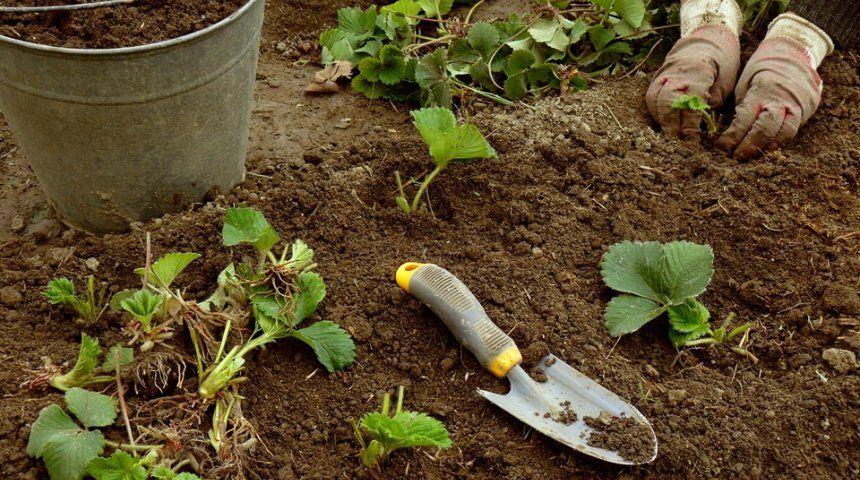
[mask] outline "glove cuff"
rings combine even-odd
[[[807,20],[793,13],[785,13],[776,17],[769,26],[766,39],[781,37],[796,41],[802,44],[810,58],[812,67],[816,70],[825,57],[834,50],[834,45],[829,36],[821,29]]]
[[[687,0],[681,4],[680,13],[681,37],[688,37],[696,30],[702,27],[710,25],[719,25],[728,28],[738,39],[743,22],[743,16],[740,8],[735,0]]]

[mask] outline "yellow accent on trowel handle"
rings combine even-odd
[[[396,282],[401,289],[408,293],[409,293],[409,284],[413,275],[417,269],[424,265],[423,263],[411,262],[406,262],[397,269],[395,276]]]

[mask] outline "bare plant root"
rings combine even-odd
[[[185,382],[188,361],[179,354],[173,351],[159,351],[147,355],[138,362],[134,370],[133,383],[134,390],[136,395],[160,395],[182,389]]]

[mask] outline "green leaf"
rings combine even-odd
[[[430,106],[450,107],[452,103],[452,98],[450,80],[447,69],[448,52],[446,48],[438,48],[433,52],[421,58],[416,67],[415,76],[416,82],[423,91],[424,97],[424,104]]]
[[[468,42],[470,46],[480,53],[485,60],[489,61],[489,59],[497,49],[501,43],[499,32],[491,24],[484,22],[480,22],[473,25],[469,30],[467,36]]]
[[[360,423],[361,428],[382,444],[386,453],[402,448],[419,447],[430,447],[449,448],[452,444],[447,430],[442,422],[424,413],[404,411],[391,417],[380,412],[371,412],[362,416]]]
[[[378,57],[362,59],[358,65],[360,73],[368,80],[372,82],[380,81],[387,85],[392,85],[404,80],[406,72],[406,66],[402,52],[395,46],[391,45],[387,45],[379,51]]]
[[[604,314],[604,319],[605,325],[611,336],[618,336],[635,331],[664,312],[666,307],[646,298],[623,294],[615,297],[607,304]]]
[[[387,86],[380,82],[371,81],[361,75],[353,77],[351,84],[352,88],[366,97],[372,100],[383,97],[389,90]]]
[[[147,289],[137,291],[131,298],[126,298],[120,302],[122,309],[130,313],[143,325],[145,331],[149,331],[152,317],[156,314],[163,301],[162,296],[153,293]]]
[[[37,459],[42,457],[44,452],[45,446],[50,442],[55,441],[62,441],[72,437],[82,430],[57,404],[52,404],[42,409],[36,421],[31,425],[26,454]]]
[[[579,42],[584,34],[587,32],[589,25],[585,22],[578,19],[573,25],[570,30],[569,35],[569,42],[571,45]]]
[[[68,408],[86,428],[99,427],[105,427],[111,425],[116,418],[116,400],[109,396],[95,392],[88,391],[81,388],[73,388],[65,393],[65,400]]]
[[[311,264],[313,260],[314,252],[305,242],[300,239],[296,239],[291,247],[291,255],[290,262],[293,266],[293,268],[300,270]]]
[[[51,480],[80,480],[85,475],[87,466],[91,461],[103,452],[105,439],[100,431],[87,431],[79,430],[73,434],[57,440],[49,442],[45,447],[43,454],[43,458]]]
[[[109,305],[110,311],[114,312],[118,312],[122,310],[121,302],[126,299],[133,297],[134,293],[139,290],[133,289],[125,289],[120,291],[113,295],[110,301]]]
[[[151,265],[151,273],[154,278],[152,283],[159,287],[168,288],[176,277],[193,261],[201,256],[200,254],[187,252],[189,253],[168,253],[159,259]],[[134,271],[143,278],[144,268],[139,268]]]
[[[194,474],[186,472],[184,472],[176,475],[173,479],[174,480],[201,480],[200,477]]]
[[[47,288],[43,291],[43,295],[48,299],[49,303],[56,305],[61,304],[71,305],[76,299],[76,291],[72,281],[65,277],[53,278],[48,284]]]
[[[456,125],[456,119],[450,110],[438,107],[434,107],[411,111],[415,126],[429,147],[431,156],[436,164],[443,167],[452,161],[467,161],[478,158],[489,158],[495,156],[496,152],[474,125]]]
[[[293,325],[299,324],[315,312],[319,303],[322,301],[326,294],[326,288],[321,276],[314,272],[302,272],[297,279],[298,292],[294,298],[294,318]]]
[[[671,342],[676,349],[682,346],[687,342],[703,337],[711,330],[707,323],[701,325],[697,328],[689,332],[681,332],[673,328],[669,329],[668,335]]]
[[[615,38],[615,33],[610,29],[601,25],[595,25],[588,29],[589,38],[596,51],[600,51],[610,42]]]
[[[363,464],[368,467],[375,466],[386,453],[382,444],[377,440],[371,440],[365,448],[361,451],[360,456]]]
[[[139,458],[135,458],[123,451],[117,450],[108,458],[95,458],[87,465],[87,472],[97,480],[147,480],[147,470],[142,466]]]
[[[355,356],[355,345],[349,334],[338,325],[329,321],[321,321],[296,331],[292,331],[289,335],[302,341],[313,348],[318,359],[329,372],[339,371],[353,363]]]
[[[611,8],[625,21],[635,28],[639,28],[641,25],[645,15],[645,4],[643,0],[615,0]]]
[[[376,27],[376,7],[372,5],[365,10],[355,7],[342,8],[337,11],[338,22],[338,29],[347,34],[359,39],[367,38],[372,36]]]
[[[252,244],[258,252],[264,253],[269,251],[279,240],[279,236],[266,220],[262,213],[252,208],[230,208],[227,212],[222,230],[223,244],[227,246],[233,246],[244,243]]]
[[[451,10],[453,6],[453,0],[418,0],[418,3],[428,17],[439,17],[448,14]]]
[[[516,74],[507,78],[504,83],[505,94],[507,98],[514,100],[518,100],[524,97],[528,92],[528,88],[526,75],[521,73],[522,74]]]
[[[666,287],[664,283],[663,268],[663,246],[658,242],[636,242],[625,241],[612,245],[603,256],[601,262],[601,275],[606,285],[615,290],[640,296],[662,304],[665,300]]]
[[[105,360],[101,368],[103,371],[112,372],[116,370],[117,366],[121,367],[133,363],[134,359],[134,350],[130,348],[118,344],[113,346],[105,356]]]
[[[677,241],[666,244],[663,249],[665,258],[665,282],[667,296],[673,305],[681,304],[685,299],[697,296],[704,292],[711,280],[714,272],[713,264],[714,258],[713,250],[707,245],[701,245],[686,241]]]
[[[412,16],[417,16],[421,9],[421,5],[417,2],[413,0],[399,0],[391,4],[381,7],[380,11],[383,13],[391,13]]]
[[[551,48],[560,51],[565,51],[570,43],[570,38],[563,27],[557,15],[556,17],[538,20],[528,31],[532,38],[539,43],[545,44]]]
[[[689,333],[709,326],[710,311],[700,302],[694,299],[689,299],[682,304],[669,307],[668,312],[669,321],[672,328],[677,331],[683,333]]]
[[[693,111],[705,112],[710,109],[710,106],[700,97],[696,95],[685,95],[680,96],[672,102],[671,107],[674,109],[685,109]]]
[[[496,87],[492,79],[491,74],[487,65],[483,59],[478,59],[468,67],[467,73],[471,76],[474,81],[479,83],[483,87],[491,92],[496,91]],[[499,59],[503,61],[504,63],[504,59]]]
[[[81,344],[75,366],[67,374],[55,376],[50,379],[50,384],[56,388],[66,391],[73,387],[82,386],[92,378],[98,363],[102,350],[97,340],[90,337],[86,334],[82,332]]]
[[[532,67],[535,62],[535,57],[531,52],[524,50],[516,50],[509,55],[505,68],[505,73],[509,76],[513,76],[523,72]]]

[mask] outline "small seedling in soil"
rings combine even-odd
[[[173,326],[184,302],[179,295],[172,292],[171,285],[177,276],[192,262],[201,256],[195,253],[186,252],[184,253],[168,253],[150,265],[134,270],[143,279],[144,285],[141,290],[123,290],[114,295],[111,301],[111,309],[115,311],[126,311],[132,319],[129,325],[133,338],[127,343],[132,346],[141,340],[141,351],[148,351],[156,345],[171,339],[174,333]]]
[[[411,203],[407,199],[398,171],[395,175],[399,194],[396,198],[397,205],[408,215],[418,210],[421,199],[431,182],[452,162],[467,163],[476,159],[484,159],[496,156],[496,152],[474,124],[458,125],[455,115],[447,108],[435,107],[416,110],[411,112],[415,125],[424,141],[428,145],[430,155],[435,165],[434,169],[425,177]]]
[[[745,347],[750,331],[754,323],[746,323],[729,330],[730,325],[735,316],[734,312],[731,311],[721,327],[709,331],[707,335],[698,339],[685,341],[682,345],[688,347],[707,345],[726,345],[735,353],[748,359],[754,363],[758,363],[758,358],[754,355]],[[730,341],[740,336],[737,345],[732,345]]]
[[[681,95],[672,103],[671,108],[678,110],[687,110],[701,113],[703,119],[706,124],[706,130],[709,136],[714,136],[718,130],[718,122],[716,117],[716,113],[711,110],[710,107],[701,97],[693,95]]]
[[[605,324],[611,335],[616,336],[634,332],[647,323],[668,311],[670,324],[670,337],[675,345],[699,338],[708,333],[710,312],[696,298],[704,292],[713,275],[713,252],[710,246],[681,241],[664,244],[657,242],[635,242],[626,241],[613,245],[603,256],[601,262],[601,274],[607,286],[624,294],[615,297],[607,304],[604,315]]]
[[[87,282],[87,288],[85,293],[82,297],[76,294],[76,289],[72,281],[65,277],[56,278],[51,280],[43,294],[51,304],[58,305],[62,305],[73,309],[78,315],[76,321],[83,325],[91,325],[97,320],[100,310],[96,307],[103,302],[104,291],[100,292],[97,299],[95,289],[95,281],[93,276],[89,276]]]
[[[111,373],[116,367],[118,354],[120,366],[132,363],[134,359],[131,349],[119,346],[112,347],[109,353],[105,356],[105,360],[101,367],[97,366],[103,350],[97,340],[83,333],[78,356],[74,368],[65,374],[56,374],[48,377],[48,383],[59,390],[66,391],[75,388],[111,382],[114,378],[110,375],[95,375],[100,370],[106,373]],[[36,386],[39,382],[32,382],[31,385]],[[57,370],[53,366],[48,370]]]
[[[401,385],[398,389],[397,404],[391,415],[390,394],[386,393],[383,398],[382,407],[379,412],[373,412],[364,414],[358,423],[354,423],[354,433],[361,447],[360,456],[363,464],[368,467],[379,466],[380,461],[384,461],[393,451],[402,448],[427,447],[450,448],[452,444],[448,432],[443,423],[423,413],[402,410],[404,389]],[[369,444],[364,437],[364,432],[371,438]]]

